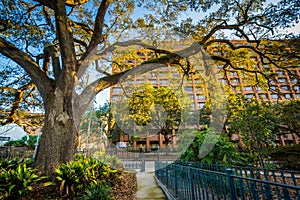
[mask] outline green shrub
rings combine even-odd
[[[237,144],[231,141],[228,136],[220,133],[218,135],[209,129],[206,129],[201,131],[186,131],[181,134],[179,138],[182,151],[180,153],[180,160],[190,162],[199,162],[212,164],[217,162],[224,165],[239,164],[247,163],[246,157],[239,153],[237,148]],[[204,157],[200,157],[199,155],[204,155]],[[211,151],[207,151],[208,148]],[[209,148],[214,147],[211,149]]]
[[[56,181],[60,187],[60,195],[67,194],[78,194],[83,191],[84,188],[92,184],[106,184],[111,185],[116,179],[120,173],[118,170],[115,170],[106,165],[104,162],[94,159],[90,157],[86,157],[77,155],[74,160],[66,164],[63,164],[55,170],[55,175]]]
[[[105,184],[92,184],[85,188],[85,189],[83,194],[81,194],[79,199],[86,200],[92,200],[99,199],[112,200],[112,198],[109,193],[110,192],[110,188],[109,185]]]
[[[32,190],[32,184],[33,184],[41,180],[47,178],[45,177],[40,177],[34,173],[38,170],[28,167],[28,161],[26,161],[18,162],[16,159],[9,161],[5,159],[1,162],[0,177],[0,199],[3,199],[8,198],[12,199],[23,196],[28,191]]]
[[[29,147],[33,148],[34,147],[36,142],[37,142],[37,137],[39,136],[28,136],[30,137],[25,136],[23,137],[21,137],[23,138],[19,140],[9,141],[4,144],[4,146],[8,146],[21,147]]]

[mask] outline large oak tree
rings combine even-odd
[[[23,68],[37,89],[43,101],[45,111],[43,133],[39,147],[35,164],[41,172],[50,175],[59,164],[67,162],[72,159],[77,147],[78,131],[81,117],[96,94],[118,82],[121,77],[129,71],[141,73],[154,69],[153,64],[158,62],[157,68],[163,65],[179,65],[186,76],[196,72],[188,59],[192,54],[203,53],[204,63],[210,59],[217,61],[225,71],[230,69],[241,70],[253,75],[258,79],[271,80],[274,76],[260,68],[235,62],[223,50],[229,48],[242,56],[241,50],[247,50],[259,57],[263,64],[271,64],[275,67],[287,71],[293,75],[291,68],[298,67],[298,63],[291,63],[288,58],[299,58],[299,42],[297,38],[285,43],[284,47],[280,41],[270,45],[266,44],[265,39],[272,39],[272,32],[281,25],[292,25],[299,16],[299,5],[294,1],[294,10],[290,11],[284,2],[278,6],[263,7],[263,1],[216,0],[208,1],[141,1],[137,2],[124,0],[120,1],[104,0],[44,0],[28,1],[24,0],[8,1],[2,0],[0,10],[0,53],[19,67]],[[110,74],[110,69],[95,65],[96,69],[103,75],[78,92],[77,86],[97,55],[97,59],[108,59],[107,55],[119,46],[124,47],[132,44],[141,46],[155,51],[160,57],[145,62],[135,68],[130,68],[115,74]],[[137,40],[121,42],[117,40],[125,29],[136,27],[157,27],[174,28],[193,38],[194,43],[182,50],[173,52],[168,50],[159,49]],[[199,16],[200,20],[196,21],[191,18],[185,20],[178,26],[178,17],[181,11],[193,11],[193,16]],[[137,5],[143,7],[141,13],[145,11],[144,15],[134,21],[129,17]],[[242,39],[245,43],[237,45],[226,36],[230,33],[236,39]],[[202,52],[212,52],[209,58]],[[213,54],[215,48],[222,54]],[[288,20],[284,21],[285,14],[289,16]],[[146,12],[146,8],[154,12]]]

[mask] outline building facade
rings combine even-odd
[[[268,71],[268,73],[272,73],[274,78],[271,79],[269,84],[254,84],[258,77],[245,71],[231,69],[225,70],[218,63],[214,63],[213,67],[215,72],[215,81],[219,82],[236,94],[243,95],[247,98],[263,99],[270,102],[279,101],[287,99],[296,99],[300,98],[300,94],[299,81],[297,77],[300,77],[300,67],[287,71],[276,68],[271,65],[265,65],[259,62],[259,56],[251,56],[250,59],[252,65],[261,71]],[[183,78],[184,73],[180,67],[174,66],[167,66],[157,69],[149,71],[140,75],[133,75],[125,81],[110,88],[110,101],[112,104],[124,101],[126,97],[126,91],[129,86],[139,86],[146,82],[150,83],[155,87],[175,87],[179,85],[184,92],[191,100],[190,110],[195,111],[204,107],[209,97],[209,91],[205,77],[207,73],[207,68],[200,62],[199,66],[194,67],[193,72]],[[160,134],[152,135],[144,138],[132,139],[132,135],[124,134],[120,134],[111,140],[114,143],[121,141],[130,144],[135,148],[143,146],[147,152],[152,149],[163,148],[165,144],[164,137]],[[153,58],[154,53],[147,50],[143,50],[136,48],[131,55],[134,55],[123,60],[123,65],[112,65],[112,73],[120,72],[129,67],[135,67],[144,61]],[[286,143],[298,143],[299,139],[296,135],[280,136],[279,141],[283,146]],[[173,135],[171,145],[176,146],[175,130],[170,130],[170,135]],[[185,46],[179,42],[174,44],[174,49],[180,49]],[[223,53],[214,50],[213,53],[217,55]]]

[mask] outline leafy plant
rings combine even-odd
[[[252,159],[252,164],[256,165],[260,165],[262,167],[266,167],[265,162],[267,159],[267,154],[266,150],[268,145],[273,143],[276,139],[276,135],[274,134],[276,125],[278,122],[278,117],[275,115],[271,104],[262,100],[260,101],[253,99],[246,99],[243,97],[239,97],[232,95],[231,100],[234,99],[230,104],[231,108],[228,109],[228,121],[230,125],[230,134],[236,134],[240,136],[242,140],[246,147],[245,150]]]
[[[102,184],[106,183],[111,185],[120,173],[118,170],[113,169],[108,166],[102,161],[97,160],[90,157],[86,157],[77,155],[74,160],[66,164],[63,164],[55,170],[56,181],[60,186],[59,190],[61,195],[66,194],[77,194],[81,192],[84,188],[92,184]]]
[[[206,129],[201,131],[193,131],[185,133],[180,136],[180,144],[185,144],[184,139],[190,141],[192,137],[194,139],[187,148],[181,148],[185,151],[180,152],[180,160],[183,161],[195,162],[199,161],[203,163],[216,163],[216,162],[224,164],[234,164],[243,162],[243,157],[239,154],[235,143],[234,143],[226,136],[222,134],[216,139],[214,134],[210,129]],[[209,152],[199,152],[207,149],[202,147],[204,139],[208,142],[204,145],[214,145],[213,149]],[[199,154],[207,155],[203,157],[199,157]]]
[[[23,196],[28,191],[32,190],[32,184],[33,184],[40,181],[41,180],[47,178],[44,176],[40,177],[34,173],[38,170],[30,167],[28,167],[28,163],[25,161],[16,164],[16,160],[10,161],[4,160],[1,162],[0,177],[0,199],[7,198],[14,198]]]
[[[29,147],[33,148],[34,147],[36,142],[37,142],[37,137],[39,136],[28,136],[30,137],[25,136],[23,137],[21,137],[23,138],[19,140],[9,141],[4,144],[4,146],[8,146],[21,147]]]
[[[19,166],[17,165],[24,164],[24,162],[27,166],[31,166],[33,162],[33,159],[29,158],[23,159],[15,158],[10,160],[6,158],[4,160],[3,158],[1,162],[0,163],[0,169],[2,170],[6,170],[15,169]]]
[[[80,195],[80,199],[85,200],[103,199],[108,200],[112,200],[112,198],[109,193],[110,192],[110,188],[109,185],[105,184],[92,184],[85,188],[84,193]]]

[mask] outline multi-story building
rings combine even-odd
[[[216,74],[215,79],[231,89],[235,94],[243,95],[247,98],[263,99],[270,102],[283,100],[286,99],[296,99],[300,98],[300,94],[299,81],[297,77],[300,77],[300,67],[291,69],[289,72],[267,65],[260,64],[258,57],[252,56],[250,59],[260,71],[267,70],[275,75],[267,87],[264,87],[259,84],[253,84],[250,76],[246,72],[231,69],[224,71],[221,66],[215,65]],[[183,74],[178,67],[172,66],[168,66],[150,71],[141,75],[132,76],[128,81],[113,86],[110,90],[110,100],[113,104],[125,98],[124,88],[129,85],[139,86],[146,82],[150,82],[155,87],[161,87],[173,85],[181,82]],[[209,96],[209,92],[207,86],[203,80],[203,76],[206,72],[205,67],[199,66],[188,77],[184,85],[181,85],[186,94],[191,100],[191,112],[203,108]],[[148,137],[140,138],[136,140],[132,140],[132,136],[125,134],[119,134],[111,141],[114,143],[120,141],[130,143],[131,141],[134,148],[135,148],[143,144],[148,152],[152,148],[162,148],[164,145],[164,138],[161,134]],[[131,53],[131,57],[126,56],[123,62],[124,65],[113,65],[112,69],[112,73],[120,72],[129,66],[134,67],[146,60],[153,58],[153,52],[146,50],[137,49]],[[279,140],[282,145],[292,142],[297,143],[299,142],[299,138],[295,136],[280,136]],[[174,49],[179,49],[185,46],[179,42],[174,44]],[[176,145],[176,137],[174,137],[172,141],[172,145]],[[174,131],[170,130],[170,134],[175,135]],[[221,52],[214,52],[214,54],[218,54]]]

